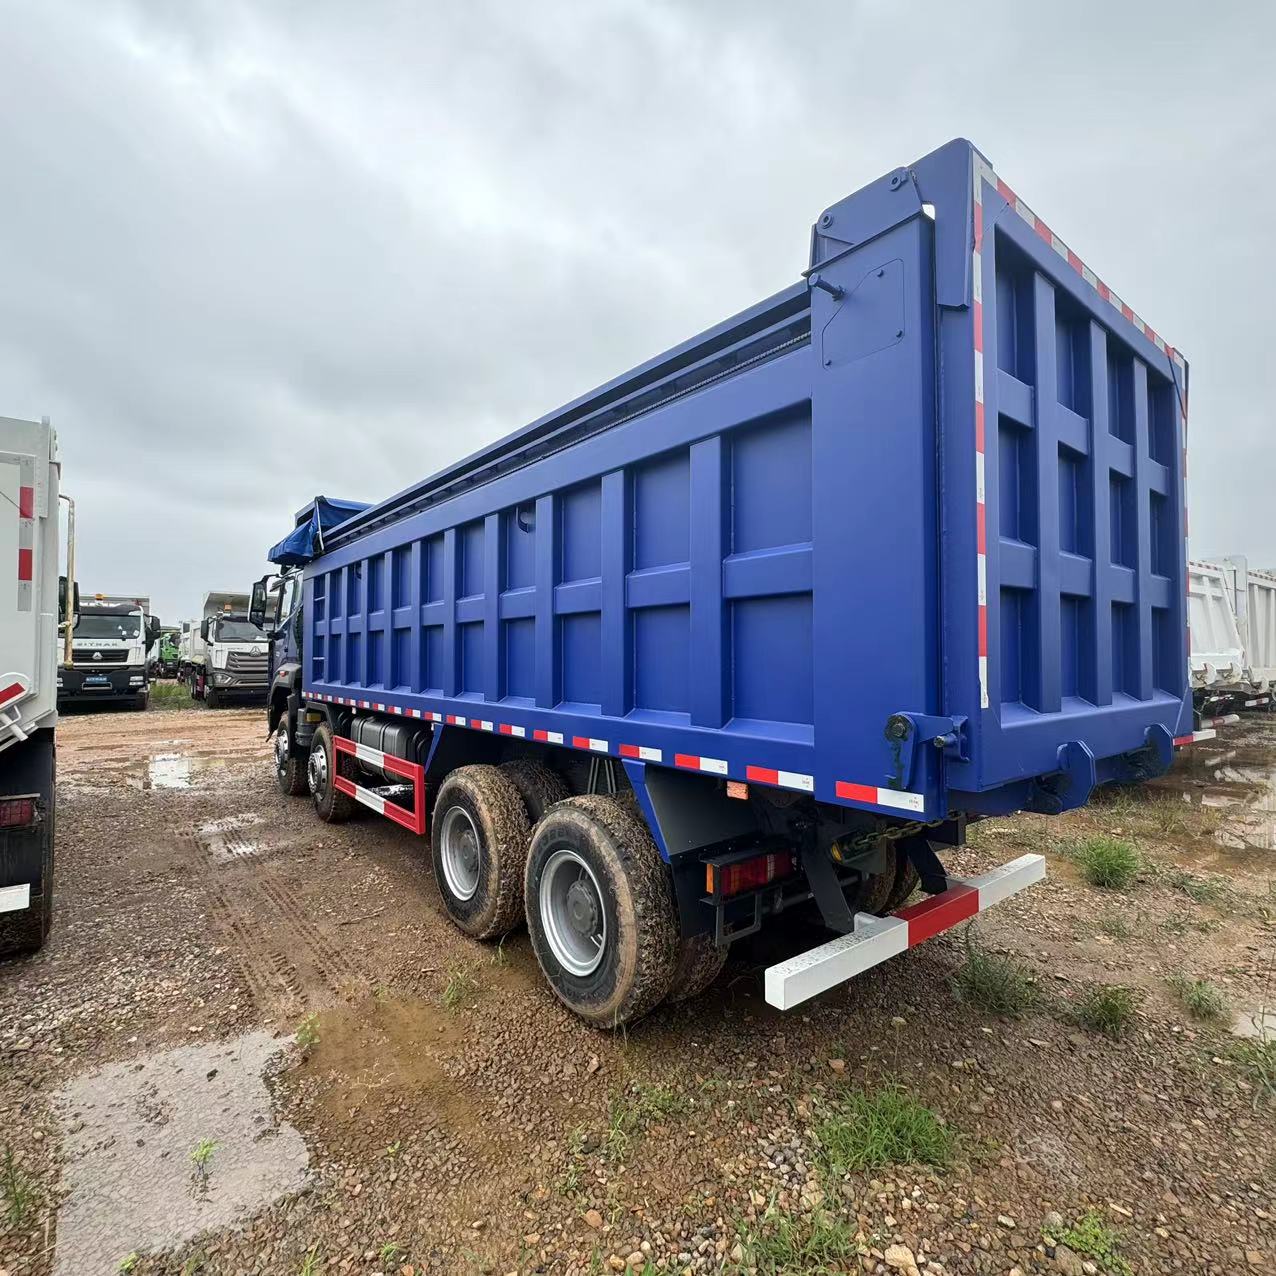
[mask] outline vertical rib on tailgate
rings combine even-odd
[[[973,153],[971,342],[974,352],[975,564],[948,560],[948,589],[968,588],[973,575],[978,593],[978,683],[970,690],[974,767],[956,767],[954,787],[976,791],[1062,771],[1076,778],[1073,800],[1082,800],[1093,781],[1130,773],[1139,749],[1151,770],[1168,759],[1171,739],[1186,721],[1187,644],[1184,471],[1185,465],[1186,364],[1126,305]],[[970,493],[949,492],[947,519],[968,521]],[[946,407],[950,424],[965,416],[951,400]],[[961,428],[947,430],[950,447]]]

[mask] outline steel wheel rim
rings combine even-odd
[[[311,751],[308,766],[308,779],[312,793],[317,797],[321,797],[326,791],[328,779],[328,769],[326,751],[322,748],[317,748]]]
[[[592,868],[576,851],[565,847],[556,850],[550,855],[541,874],[538,895],[539,911],[548,944],[557,962],[572,975],[582,977],[592,974],[602,962],[608,939],[607,921],[601,889]]]
[[[463,902],[472,899],[478,889],[481,865],[481,842],[475,825],[467,810],[455,804],[444,815],[440,831],[440,858],[446,885],[453,896]]]
[[[276,732],[275,747],[275,758],[278,771],[282,773],[286,768],[289,758],[289,744],[286,731],[280,730]]]

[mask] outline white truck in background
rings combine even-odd
[[[76,610],[59,575],[59,504],[60,466],[55,433],[49,424],[0,417],[0,564],[6,565],[0,577],[0,956],[41,948],[51,927],[54,856],[58,635],[64,612]],[[68,579],[74,576],[74,516],[70,498],[62,497],[68,504]]]
[[[148,648],[158,635],[158,621],[150,615],[150,601],[146,596],[96,594],[83,597],[72,637],[71,663],[60,670],[58,682],[58,704],[97,702],[127,702],[140,711],[147,708],[149,697]]]
[[[269,644],[264,632],[247,620],[250,597],[247,593],[230,591],[210,591],[204,596],[201,618],[191,622],[179,641],[180,659],[179,678],[187,682],[193,698],[202,699],[213,709],[230,698],[264,700],[269,682]]]

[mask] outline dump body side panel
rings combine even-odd
[[[1245,661],[1242,641],[1233,604],[1233,589],[1227,568],[1210,563],[1193,562],[1189,564],[1189,611],[1191,644],[1190,659],[1192,686],[1201,688],[1230,686],[1240,684]]]

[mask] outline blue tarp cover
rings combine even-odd
[[[297,513],[295,530],[268,550],[267,559],[281,566],[295,566],[305,564],[322,552],[324,534],[342,522],[368,508],[368,504],[319,496]]]

